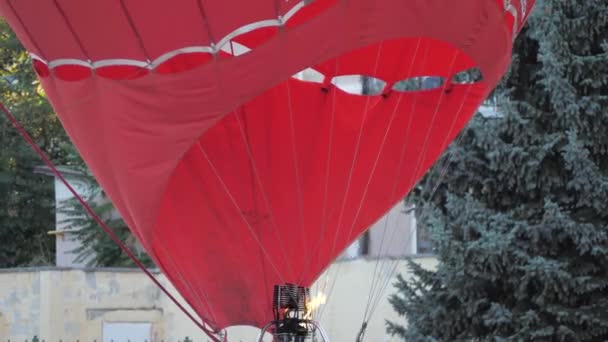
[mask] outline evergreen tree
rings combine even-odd
[[[71,229],[81,244],[72,251],[77,255],[75,262],[81,262],[85,261],[88,267],[126,267],[135,266],[133,262],[107,234],[76,199],[74,198],[59,204],[58,210],[67,217],[60,223],[65,225],[65,229]],[[103,221],[134,254],[148,267],[154,266],[154,264],[130,231],[124,221],[119,215],[114,206],[110,201],[83,164],[78,168],[82,175],[82,181],[89,185],[82,197]]]
[[[418,206],[418,224],[429,229],[434,238],[434,247],[440,262],[436,271],[425,270],[410,261],[414,276],[409,282],[400,277],[396,284],[397,292],[390,300],[396,311],[407,319],[407,327],[401,322],[388,322],[388,332],[410,341],[506,340],[527,341],[606,341],[608,337],[608,3],[604,0],[545,0],[538,3],[529,23],[516,42],[511,70],[497,92],[501,117],[491,118],[477,115],[444,157],[450,171],[438,177],[439,168],[430,171],[419,188],[438,190],[412,193],[412,198]]]
[[[0,267],[8,267],[47,264],[54,262],[54,237],[47,235],[47,231],[54,229],[54,202],[53,181],[50,177],[34,173],[35,168],[43,163],[40,159],[6,119],[0,114]],[[35,140],[49,155],[52,159],[62,163],[65,159],[68,140],[58,120],[46,99],[34,72],[28,55],[4,21],[0,19],[0,97]]]

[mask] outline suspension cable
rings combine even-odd
[[[388,274],[384,275],[385,279],[383,280],[378,292],[375,292],[373,302],[368,312],[367,309],[364,321],[365,322],[369,321],[378,305],[382,294],[386,289],[390,280],[397,268],[400,262],[399,260],[395,260],[388,269]],[[430,188],[428,192],[428,201],[432,198],[438,189],[443,179],[447,173],[453,155],[451,152],[445,159],[442,166],[438,170],[439,175],[437,180],[435,186]],[[473,83],[469,83],[466,89],[459,107],[451,124],[447,135],[442,144],[442,149],[446,148],[449,142],[448,140],[454,129],[456,121],[462,110],[467,97],[473,87]],[[421,218],[426,218],[429,214],[429,210],[427,210],[421,214]],[[407,239],[409,241],[416,229],[414,228],[409,233]],[[461,134],[455,141],[457,145],[463,139]],[[380,275],[385,272],[379,272]],[[423,199],[426,196],[422,195]]]

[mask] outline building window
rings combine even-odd
[[[103,342],[151,342],[152,338],[152,324],[148,322],[103,322],[103,327],[102,334]]]

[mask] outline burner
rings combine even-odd
[[[290,284],[275,285],[273,293],[273,305],[274,320],[265,326],[260,335],[258,342],[263,341],[263,334],[272,327],[274,337],[277,342],[302,342],[313,341],[316,330],[320,333],[324,341],[329,342],[326,334],[317,322],[312,320],[312,313],[307,305],[311,300],[309,288]]]

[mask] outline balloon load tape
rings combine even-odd
[[[284,342],[301,342],[308,341],[313,334],[314,326],[310,324],[312,313],[307,305],[310,301],[310,289],[292,284],[285,284],[283,285],[275,285],[273,293],[274,331],[274,336],[277,341]]]

